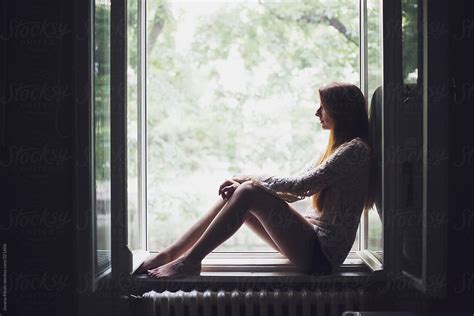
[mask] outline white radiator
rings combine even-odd
[[[319,316],[332,315],[342,315],[343,311],[359,310],[364,307],[362,303],[364,295],[363,290],[325,291],[316,290],[312,291],[303,290],[297,291],[281,291],[277,289],[273,291],[262,290],[257,292],[249,290],[245,292],[235,290],[231,292],[223,291],[209,291],[201,292],[194,290],[190,292],[179,291],[175,292],[166,291],[162,292],[151,291],[134,300],[132,309],[135,316],[218,316],[238,316],[242,315],[251,316],[283,315],[296,316],[315,315]]]

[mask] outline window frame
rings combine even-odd
[[[74,208],[76,256],[78,262],[77,267],[76,284],[80,290],[79,301],[87,300],[87,293],[97,291],[102,281],[106,280],[113,268],[110,266],[97,275],[96,266],[97,255],[96,232],[95,191],[95,176],[94,152],[95,148],[94,105],[94,45],[95,1],[91,0],[82,6],[75,4],[76,13],[74,23],[76,29],[83,30],[83,34],[75,38],[76,53],[74,59],[75,64],[83,66],[80,71],[75,71],[75,83],[74,90],[76,95],[75,118],[74,159],[75,163],[74,172]]]
[[[369,77],[368,60],[368,54],[367,9],[367,0],[359,0],[359,17],[360,43],[359,47],[360,51],[360,88],[366,99],[368,106],[370,99],[368,88]],[[362,212],[362,215],[360,223],[359,236],[359,251],[355,251],[364,264],[368,266],[373,271],[379,271],[383,269],[383,263],[372,251],[368,249],[368,242],[369,234],[368,230],[369,224],[369,216],[368,212]],[[382,59],[385,47],[381,47],[381,51]],[[381,0],[380,6],[383,7],[383,1]],[[384,229],[382,229],[382,240],[383,238]],[[382,83],[384,79],[382,75]],[[382,209],[384,208],[382,203]]]
[[[138,145],[139,151],[143,158],[138,159],[145,166],[139,177],[143,189],[139,189],[140,194],[139,199],[139,208],[140,218],[145,220],[142,222],[140,235],[147,240],[141,244],[146,253],[150,252],[147,247],[147,243],[148,237],[147,233],[146,210],[147,201],[146,198],[146,186],[147,182],[146,175],[146,118],[146,60],[147,56],[146,51],[146,25],[141,24],[139,32],[139,39],[138,50],[142,60],[138,62],[141,66],[139,77],[139,91],[141,95],[137,97],[143,102],[139,102],[139,113],[138,120],[140,132],[138,139],[139,143]],[[371,270],[380,270],[381,262],[376,258],[372,260],[373,254],[366,254],[367,243],[366,239],[368,235],[367,231],[368,227],[368,217],[366,212],[363,212],[363,220],[359,226],[358,233],[358,241],[359,250],[351,250],[347,259],[340,268],[340,270],[345,270],[350,266],[354,266],[354,261],[357,260],[360,269],[367,262],[379,264],[378,266],[370,265]],[[362,56],[366,56],[367,45],[363,46],[359,44],[360,52],[360,75],[361,85],[365,86],[362,82],[363,77],[367,83],[367,69],[362,70],[363,60]],[[280,259],[280,254],[275,251],[268,252],[251,252],[251,258],[247,265],[251,267],[250,261],[262,258],[262,253],[264,258],[268,258],[267,253],[274,254],[273,259],[277,261]],[[142,7],[141,15],[137,19],[139,24],[146,20],[146,6],[147,0],[137,0],[139,8]],[[365,38],[367,32],[366,25],[360,22],[365,21],[360,19],[359,26],[360,39]],[[359,17],[361,18],[366,12],[366,0],[359,0]],[[222,256],[220,254],[228,255],[228,252],[213,252],[208,255],[211,261],[216,260]],[[236,259],[244,256],[248,257],[249,252],[236,251],[230,253],[234,254]],[[257,264],[254,269],[262,268]],[[268,265],[268,271],[271,271],[272,267]],[[288,269],[291,269],[291,264],[288,263]],[[207,264],[204,259],[203,268]],[[140,141],[142,134],[144,140]],[[140,90],[140,79],[142,84]],[[367,91],[363,94],[367,96]],[[366,66],[366,59],[364,64]],[[370,260],[365,258],[371,258]],[[134,267],[134,270],[138,267]]]
[[[440,25],[447,25],[447,19],[444,13],[446,9],[446,4],[436,4],[432,2],[428,6],[428,0],[418,0],[419,10],[422,14],[422,26],[423,32],[422,47],[423,51],[422,62],[423,102],[422,106],[423,122],[423,170],[422,217],[423,228],[422,233],[422,253],[421,276],[415,276],[401,269],[401,273],[408,278],[413,286],[430,297],[445,298],[447,294],[447,251],[448,211],[449,207],[448,200],[448,181],[449,160],[447,156],[442,155],[438,164],[428,161],[433,157],[428,155],[441,149],[444,155],[449,147],[448,123],[434,125],[428,122],[443,122],[449,114],[447,105],[450,101],[450,95],[446,93],[440,94],[432,93],[432,86],[448,92],[449,87],[444,78],[448,77],[449,67],[443,62],[448,59],[441,54],[428,58],[430,49],[439,52],[448,45],[449,39],[448,33],[439,36],[435,34],[430,37],[430,17],[435,16],[439,18]],[[442,219],[441,223],[431,223],[430,218]]]
[[[363,212],[363,223],[361,222],[359,229],[359,244],[364,248],[357,251],[350,251],[348,257],[337,271],[354,270],[366,270],[365,266],[367,266],[373,271],[381,270],[382,263],[368,250],[366,249],[367,241],[362,239],[367,235],[368,217],[366,212]],[[140,72],[139,77],[139,87],[141,82],[138,99],[143,101],[139,103],[139,124],[141,133],[143,133],[145,141],[141,141],[138,145],[139,151],[142,157],[146,157],[146,121],[146,95],[146,77],[142,77],[146,74],[146,37],[143,30],[144,27],[142,23],[139,39],[139,53],[142,59],[139,63],[143,67]],[[145,242],[141,241],[142,250],[135,252],[129,249],[127,254],[124,253],[124,257],[128,262],[133,261],[130,273],[136,270],[138,266],[150,252],[148,250],[146,246],[147,235],[146,210],[146,191],[146,164],[145,167],[140,169],[141,173],[139,182],[143,187],[139,190],[140,194],[139,198],[141,207],[139,208],[140,218],[145,219],[145,223],[142,222],[140,235],[145,237]],[[123,19],[126,15],[126,0],[122,0],[117,6],[117,10],[125,11],[120,13],[122,19],[118,18],[115,20],[120,23],[121,32],[119,32],[123,37],[119,39],[112,35],[116,42],[116,46],[112,44],[112,49],[119,49],[123,52],[126,52],[127,35],[127,26],[126,19]],[[240,267],[246,270],[262,270],[262,264],[251,264],[256,260],[267,256],[266,252],[252,252],[249,257],[247,252],[232,252],[235,258],[245,256],[250,260]],[[367,77],[366,70],[362,69],[362,65],[366,65],[367,60],[363,61],[362,56],[366,56],[367,45],[363,46],[359,44],[361,55],[360,65],[361,81],[362,88],[366,90],[366,85]],[[146,4],[147,0],[138,0],[139,9],[141,7],[141,15],[137,20],[140,22],[146,21]],[[366,20],[362,16],[366,15],[366,0],[359,0],[359,17],[361,22]],[[120,177],[116,176],[126,187],[126,165],[118,167],[111,173],[121,172],[124,174]],[[207,257],[210,261],[214,261],[226,254],[226,252],[212,252]],[[365,24],[359,23],[359,31],[361,40],[365,40],[367,32]],[[116,160],[123,161],[127,161],[125,152],[118,153],[113,150],[113,156]],[[124,100],[114,100],[112,104],[124,103],[126,99],[126,91],[117,92],[116,94],[112,92],[112,96],[123,95]],[[280,258],[281,254],[274,252],[268,252],[274,255],[270,258],[276,263]],[[122,72],[126,72],[126,55],[122,55],[120,67],[125,67]],[[126,87],[126,77],[123,82],[112,83],[112,87]],[[124,209],[117,200],[115,205],[112,197],[113,210]],[[268,264],[264,270],[268,271],[272,271],[278,266],[275,264]],[[126,130],[126,119],[116,117],[123,122],[116,122],[117,126],[124,125]],[[203,263],[203,270],[212,269],[212,265],[208,265],[205,258]],[[287,270],[291,271],[293,265],[288,261],[285,265]],[[116,129],[116,132],[124,136],[124,131]],[[125,206],[125,214],[118,214],[122,218],[127,218]],[[128,244],[121,238],[119,238],[122,244]],[[121,114],[126,118],[126,110]],[[114,23],[114,15],[112,15],[112,23]],[[363,84],[363,78],[365,78],[365,84]],[[130,252],[132,259],[128,258],[130,255]],[[121,224],[119,227],[126,226]],[[120,235],[125,234],[121,231]],[[126,103],[123,105],[126,109]],[[122,200],[121,203],[127,203]],[[236,268],[235,271],[241,271]],[[142,162],[147,160],[141,159]],[[357,260],[356,264],[352,263]],[[364,95],[368,95],[365,91]]]
[[[146,1],[137,0],[137,30],[138,34],[137,39],[137,76],[137,156],[138,178],[138,208],[139,244],[138,249],[133,249],[129,247],[128,238],[128,224],[125,231],[126,243],[131,259],[127,259],[131,262],[132,271],[136,270],[149,254],[147,250],[147,233],[148,229],[147,220],[147,204],[146,200],[147,188],[147,156],[146,145],[147,141],[146,104],[146,33],[141,31],[146,28]],[[126,77],[128,65],[127,50],[128,40],[127,39],[128,25],[128,2],[125,0],[123,4],[117,7],[121,15],[127,17],[120,26],[119,34],[125,34],[124,38],[117,40],[117,45],[120,46],[125,54],[121,56],[125,62],[122,65],[125,76],[125,81],[120,83],[125,90],[120,93],[124,93],[123,103],[123,112],[126,117],[128,104],[127,91],[128,87]],[[124,164],[119,167],[123,175],[124,186],[127,188],[128,176],[128,159],[127,155],[128,151],[125,145],[125,152],[120,152],[119,154]],[[117,122],[118,129],[124,128],[124,144],[128,143],[128,134],[127,119],[116,118],[121,122]],[[125,203],[123,217],[128,219],[128,191],[123,194],[127,197],[127,200],[121,202]],[[124,150],[121,146],[118,150]]]
[[[401,143],[397,136],[399,111],[396,106],[401,99],[400,81],[402,77],[401,48],[401,0],[391,1],[382,1],[383,29],[383,80],[382,135],[383,139],[382,156],[382,175],[383,190],[382,194],[383,230],[384,234],[383,247],[383,263],[382,272],[388,276],[398,277],[404,276],[409,283],[424,293],[442,296],[446,294],[446,284],[440,285],[433,282],[434,278],[446,277],[446,266],[443,264],[446,252],[446,245],[442,240],[446,238],[447,222],[441,224],[439,228],[428,226],[428,216],[432,213],[447,216],[447,196],[439,195],[439,186],[447,192],[446,180],[448,160],[441,161],[440,166],[435,167],[428,164],[428,152],[441,144],[447,146],[447,126],[438,126],[434,128],[427,123],[445,116],[448,110],[428,111],[429,104],[433,103],[436,96],[430,95],[428,84],[435,84],[444,73],[440,71],[434,75],[428,76],[428,67],[437,65],[437,60],[428,59],[428,46],[436,46],[428,36],[428,17],[433,11],[442,10],[423,1],[423,81],[423,167],[423,253],[422,274],[420,278],[407,274],[401,267],[401,245],[397,242],[401,236],[396,220],[400,213],[397,197],[401,183],[401,175],[395,164],[385,164],[385,158],[390,154],[389,147]],[[91,143],[93,100],[92,87],[93,41],[94,20],[92,0],[88,4],[87,11],[77,3],[75,24],[80,30],[86,20],[86,36],[76,38],[77,51],[85,54],[75,54],[76,65],[87,65],[84,71],[75,72],[76,85],[75,92],[84,98],[75,99],[78,105],[83,104],[87,106],[76,106],[76,127],[78,132],[75,139],[75,203],[76,237],[78,265],[78,285],[87,291],[96,291],[99,280],[94,273],[94,265],[95,241],[93,233],[94,223],[94,213],[92,201],[92,175],[93,147]],[[111,15],[111,102],[114,106],[111,115],[112,151],[112,277],[131,276],[135,266],[149,254],[143,250],[132,252],[127,245],[127,166],[126,133],[127,129],[126,96],[126,52],[127,12],[126,0],[118,0],[112,2]],[[367,255],[364,262],[374,271],[378,269],[376,264],[371,266],[369,252],[363,252]],[[428,255],[435,257],[435,262],[428,260]],[[385,50],[392,53],[384,54]],[[433,241],[441,242],[436,245]]]

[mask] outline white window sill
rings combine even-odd
[[[254,275],[264,276],[287,275],[309,275],[304,273],[297,267],[290,262],[288,258],[277,252],[213,252],[206,257],[202,262],[202,267],[200,276],[218,276],[243,275],[247,276]],[[379,269],[373,269],[359,252],[350,252],[343,264],[337,269],[335,273],[346,272],[371,272]],[[142,260],[134,264],[135,267],[138,267]],[[149,254],[141,254],[141,258],[145,258]]]
[[[221,252],[209,254],[203,261],[200,276],[191,276],[179,278],[157,279],[149,277],[145,274],[131,275],[131,285],[130,294],[138,295],[150,290],[176,290],[181,289],[185,290],[215,288],[233,288],[237,286],[255,286],[259,287],[266,286],[274,287],[287,286],[293,287],[307,286],[311,287],[318,286],[331,286],[338,284],[357,287],[363,284],[378,282],[384,282],[385,278],[384,271],[373,271],[360,257],[358,253],[352,251],[338,270],[332,274],[324,275],[308,274],[300,271],[284,256],[276,252],[238,252]]]
[[[202,262],[202,269],[201,275],[219,274],[227,272],[232,273],[278,273],[282,272],[287,274],[288,273],[302,274],[302,272],[294,265],[286,257],[279,253],[275,252],[219,252],[209,254]],[[336,271],[369,271],[360,257],[356,253],[351,252],[346,259],[341,267]]]

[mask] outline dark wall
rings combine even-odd
[[[469,0],[450,2],[449,18],[450,24],[450,46],[445,48],[449,51],[449,61],[451,69],[452,102],[450,106],[449,116],[450,134],[450,146],[449,199],[450,203],[449,216],[450,223],[448,234],[448,261],[449,303],[450,307],[459,308],[463,305],[465,310],[474,311],[474,193],[473,179],[474,173],[474,65],[472,61],[474,56],[474,2]]]
[[[1,34],[0,40],[1,48],[1,86],[0,105],[2,109],[0,159],[0,170],[2,177],[1,230],[3,252],[6,256],[8,281],[7,286],[8,297],[7,302],[8,315],[71,315],[74,261],[73,256],[73,162],[72,155],[73,133],[74,86],[72,65],[73,57],[73,13],[70,1],[56,0],[43,1],[31,0],[2,0],[0,12]]]
[[[76,309],[73,302],[75,276],[73,204],[74,199],[73,148],[75,109],[81,96],[74,94],[75,74],[83,69],[74,63],[75,52],[74,41],[82,38],[87,27],[77,31],[74,27],[74,9],[71,1],[57,0],[42,1],[36,0],[2,0],[0,11],[1,35],[0,66],[0,105],[4,112],[0,112],[0,172],[2,177],[1,230],[3,253],[7,255],[8,281],[8,315],[72,315]],[[453,100],[449,107],[450,145],[449,199],[450,203],[448,237],[448,299],[433,302],[433,306],[443,310],[474,310],[471,300],[474,287],[473,233],[474,221],[474,189],[472,185],[474,140],[473,133],[474,64],[470,61],[474,55],[474,3],[469,0],[459,0],[450,4],[448,18],[437,24],[449,31],[448,61],[451,79],[456,84],[452,88]],[[436,56],[436,51],[430,51],[431,56]],[[429,21],[436,27],[436,20]]]

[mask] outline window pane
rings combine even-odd
[[[97,251],[96,262],[96,271],[98,275],[110,266],[111,252],[111,220],[110,205],[111,193],[110,170],[110,150],[111,146],[110,129],[110,2],[105,0],[96,0],[95,5],[94,36],[94,104],[95,156],[95,205],[96,227],[96,247]]]
[[[370,97],[369,102],[373,96],[377,88],[382,87],[383,82],[382,80],[383,74],[382,53],[383,45],[382,22],[382,0],[367,0],[367,33],[368,55],[367,54],[368,62],[368,94]],[[370,101],[369,106],[372,105]]]
[[[382,1],[378,0],[367,0],[367,45],[368,49],[367,56],[368,78],[368,100],[369,110],[371,117],[371,124],[373,124],[375,133],[373,147],[376,154],[377,168],[376,174],[377,178],[377,193],[378,199],[375,207],[369,210],[368,217],[368,236],[367,247],[382,261],[383,238],[381,206],[382,182],[381,147],[382,143],[381,132],[382,127],[381,120],[383,101],[382,97],[383,75],[382,50],[383,49],[382,30]]]
[[[127,136],[128,140],[127,145],[128,150],[127,154],[128,164],[127,168],[128,172],[128,179],[127,183],[128,189],[128,245],[130,249],[139,249],[140,243],[139,235],[140,231],[139,220],[139,187],[138,183],[139,169],[138,140],[138,109],[139,105],[138,100],[138,80],[139,76],[138,53],[138,36],[139,32],[138,21],[138,0],[127,0],[128,9],[127,42],[127,120]]]
[[[418,15],[417,13],[419,0],[402,0],[402,51],[403,57],[402,61],[403,69],[403,79],[405,84],[416,83],[418,78],[418,61],[421,56],[418,52],[418,34],[422,31],[418,29]]]
[[[327,1],[315,5],[291,2],[250,3],[246,2],[197,2],[149,1],[147,11],[147,30],[148,50],[147,61],[148,165],[148,217],[150,250],[161,250],[175,240],[218,200],[217,190],[222,181],[236,173],[258,174],[267,173],[282,175],[297,171],[311,159],[321,154],[327,143],[328,132],[321,129],[315,115],[318,87],[332,81],[347,81],[359,85],[359,14],[358,1],[349,0]],[[244,225],[234,236],[218,247],[215,251],[274,251]],[[302,213],[310,204],[310,198],[291,204]]]

